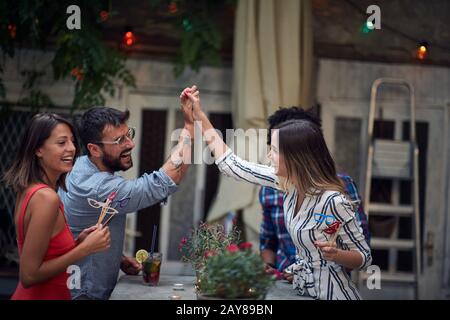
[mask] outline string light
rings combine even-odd
[[[170,14],[174,14],[178,12],[178,7],[176,3],[177,2],[171,2],[168,6],[168,10]]]
[[[183,19],[183,26],[185,30],[186,31],[188,32],[192,30],[192,23],[188,20],[190,19],[185,18],[187,19]]]
[[[16,38],[17,30],[16,25],[14,24],[9,24],[8,27],[9,32],[12,39],[15,39]]]
[[[123,38],[123,42],[125,46],[129,47],[133,46],[136,42],[136,37],[131,29],[132,28],[127,27]]]
[[[374,30],[374,26],[372,22],[370,21],[368,21],[363,24],[361,29],[362,33],[367,34],[373,31]]]
[[[426,42],[422,42],[419,46],[417,50],[417,58],[420,60],[424,60],[426,58],[428,50]]]
[[[109,12],[105,10],[102,10],[100,13],[100,18],[102,22],[106,21],[109,17]]]

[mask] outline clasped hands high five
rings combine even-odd
[[[199,91],[196,85],[191,86],[193,87],[188,87],[184,89],[180,95],[181,108],[183,112],[184,116],[185,124],[193,124],[195,120],[200,120],[203,112],[201,109],[200,100],[200,96]]]

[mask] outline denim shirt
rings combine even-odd
[[[72,289],[71,294],[74,299],[82,295],[95,299],[109,299],[116,284],[121,262],[125,232],[126,214],[134,212],[165,200],[171,194],[177,190],[177,186],[172,180],[162,169],[149,174],[144,173],[141,177],[132,180],[126,179],[118,174],[100,171],[90,160],[87,155],[78,158],[72,170],[66,177],[67,193],[61,189],[57,192],[64,204],[67,221],[75,239],[82,230],[96,224],[102,208],[95,208],[88,204],[88,198],[101,202],[105,202],[107,198],[113,191],[117,193],[110,207],[119,211],[108,224],[111,237],[111,246],[108,250],[90,255],[77,263],[81,270],[81,281],[80,288]]]

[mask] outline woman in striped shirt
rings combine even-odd
[[[190,100],[193,104],[193,119],[201,122],[202,133],[216,160],[216,164],[222,173],[233,178],[255,184],[277,188],[285,191],[283,204],[286,226],[294,242],[297,252],[296,262],[288,268],[294,273],[293,285],[299,292],[317,299],[350,300],[361,299],[360,295],[344,269],[361,269],[371,264],[371,253],[356,219],[355,213],[343,186],[337,176],[334,162],[328,150],[320,128],[311,122],[303,120],[291,120],[279,125],[272,133],[271,149],[269,155],[272,165],[266,166],[248,162],[235,155],[216,132],[208,119],[201,109],[199,93],[193,95],[186,88],[180,97],[183,104]],[[338,229],[337,238],[327,233],[331,225],[337,221],[342,226]]]

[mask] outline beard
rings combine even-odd
[[[112,171],[114,172],[119,171],[125,171],[132,167],[133,163],[131,155],[129,156],[130,160],[128,164],[123,164],[122,162],[122,158],[121,156],[125,153],[129,151],[131,151],[131,149],[127,149],[129,150],[124,150],[120,155],[119,157],[114,157],[105,152],[103,154],[102,161],[104,165]]]

